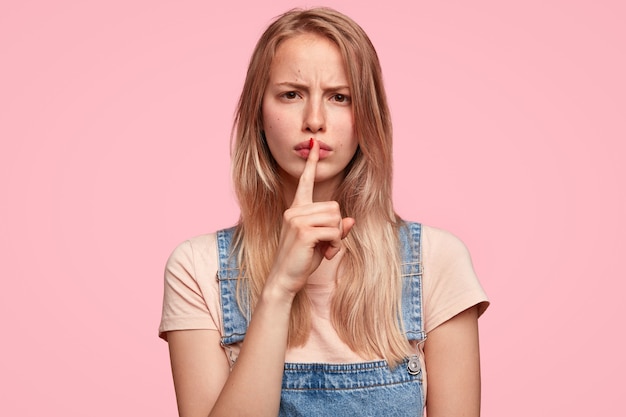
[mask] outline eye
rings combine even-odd
[[[297,98],[298,96],[298,94],[294,91],[290,91],[282,94],[282,97],[288,100],[293,100]]]
[[[339,103],[350,103],[351,100],[349,96],[348,95],[340,94],[336,94],[331,98],[335,101]]]

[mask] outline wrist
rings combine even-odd
[[[259,298],[259,302],[264,304],[282,306],[290,310],[296,293],[297,292],[291,291],[278,283],[273,279],[268,279],[263,288]]]

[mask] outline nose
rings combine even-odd
[[[325,111],[321,100],[312,99],[308,101],[307,106],[305,106],[303,122],[303,130],[311,133],[315,133],[326,130],[326,125]]]

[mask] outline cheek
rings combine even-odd
[[[278,138],[282,137],[282,136],[291,134],[294,128],[293,123],[290,123],[290,119],[283,114],[268,112],[264,116],[263,123],[266,133],[270,133]]]
[[[281,116],[278,112],[274,111],[271,106],[269,106],[263,110],[263,124],[266,131],[272,131],[270,130],[280,129],[281,123]]]
[[[351,110],[345,110],[335,115],[334,122],[335,126],[341,130],[344,135],[354,131],[354,119]]]
[[[262,101],[262,108],[261,113],[263,126],[264,130],[271,130],[273,127],[275,117],[273,115],[273,108],[272,104],[270,100],[269,101],[265,95]]]

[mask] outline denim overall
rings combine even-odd
[[[423,416],[424,398],[421,367],[419,358],[416,353],[392,370],[384,360],[359,363],[337,364],[303,363],[285,363],[284,368],[279,416],[327,417],[360,416]],[[407,223],[400,231],[402,262],[402,318],[407,339],[419,343],[425,340],[422,315],[422,296],[421,225],[417,223]],[[221,299],[223,334],[221,342],[224,347],[243,341],[250,318],[250,313],[241,313],[237,303],[236,285],[239,272],[236,258],[229,255],[234,228],[217,232],[219,263],[218,279]]]

